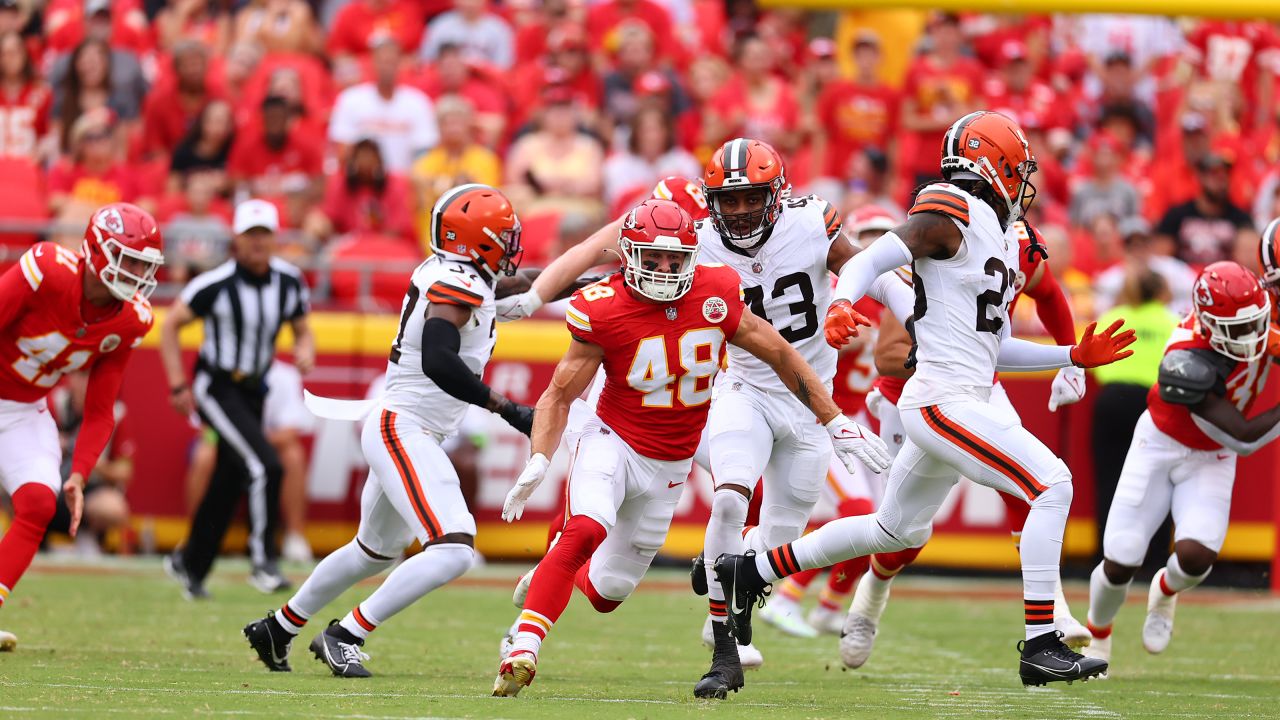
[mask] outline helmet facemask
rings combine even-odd
[[[522,259],[523,249],[521,244],[522,228],[517,218],[513,226],[496,234],[486,226],[483,230],[486,236],[500,245],[504,250],[503,254],[498,260],[495,268],[490,268],[483,258],[477,255],[474,259],[475,264],[485,272],[489,274],[491,279],[499,275],[512,276],[516,273]]]
[[[1197,310],[1197,320],[1208,334],[1210,346],[1216,351],[1232,359],[1242,362],[1252,362],[1261,356],[1266,350],[1269,330],[1270,306],[1270,296],[1263,293],[1263,304],[1247,306],[1239,309],[1234,317],[1229,318],[1211,314],[1202,310]]]
[[[116,299],[126,302],[133,301],[136,294],[148,299],[157,285],[156,274],[164,262],[163,254],[157,249],[152,247],[139,250],[127,247],[114,238],[103,238],[95,226],[98,239],[97,248],[99,252],[95,254],[86,240],[83,252],[89,266]],[[95,256],[100,256],[103,261],[100,268],[96,266]]]
[[[624,279],[631,288],[643,296],[659,302],[669,302],[684,296],[691,288],[696,268],[698,250],[697,246],[684,245],[675,237],[660,235],[651,243],[639,243],[624,237],[620,238],[619,245],[625,260]],[[647,251],[684,254],[678,270],[670,271],[660,269],[657,262],[643,258]]]
[[[738,248],[745,249],[756,246],[777,220],[779,206],[782,199],[783,179],[777,178],[767,184],[745,184],[733,185],[731,179],[722,187],[715,188],[703,187],[709,215],[715,230],[724,238]],[[745,206],[748,193],[743,191],[757,191],[763,193],[763,202],[760,209],[729,213],[724,210],[725,199],[732,195],[738,199],[738,204]]]

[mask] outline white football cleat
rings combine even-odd
[[[513,592],[512,601],[516,608],[523,610],[524,606],[537,565],[535,565],[520,578]]]
[[[842,635],[845,618],[842,612],[817,605],[807,614],[807,624],[821,634]]]
[[[762,666],[764,661],[762,653],[752,644],[738,646],[739,660],[743,670],[753,670],[758,669]],[[702,632],[702,641],[705,647],[714,650],[715,645],[711,617],[707,616]]]
[[[1070,648],[1079,652],[1081,648],[1087,647],[1094,638],[1087,628],[1069,614],[1064,616],[1055,616],[1054,621],[1056,630],[1063,634],[1062,641]]]
[[[494,685],[492,696],[497,697],[516,697],[521,690],[532,682],[536,674],[536,659],[531,653],[523,652],[513,657],[505,658],[500,665],[499,672]]]
[[[871,654],[878,629],[878,622],[862,614],[851,611],[847,617],[842,627],[839,648],[841,659],[847,668],[854,669],[861,667],[867,662]]]
[[[519,617],[517,617],[500,641],[500,645],[499,660],[504,659],[510,655],[513,647],[516,636],[519,630]]]
[[[1081,654],[1087,657],[1099,659],[1110,663],[1112,637],[1109,635],[1104,638],[1095,637],[1091,635],[1091,640],[1090,644],[1080,650]],[[1097,676],[1096,679],[1104,680],[1108,678],[1109,667],[1108,672],[1104,672]]]
[[[1147,615],[1143,627],[1143,646],[1150,654],[1159,654],[1167,648],[1171,639],[1177,600],[1177,595],[1169,596],[1161,590],[1161,581],[1167,571],[1162,567],[1153,579],[1149,588]]]
[[[17,644],[17,637],[12,633],[6,631],[0,630],[0,652],[6,652],[15,651]]]
[[[758,611],[758,617],[786,634],[797,637],[809,639],[817,637],[818,632],[800,617],[800,607],[795,602],[782,598],[777,598],[770,601]]]

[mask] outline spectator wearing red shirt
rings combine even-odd
[[[1,0],[0,5],[0,35],[11,33],[15,33],[20,36],[30,57],[35,58],[42,58],[44,49],[43,39],[38,32],[38,27],[34,32],[30,32],[30,9],[24,9],[23,4],[17,0]]]
[[[1149,103],[1139,97],[1138,88],[1139,75],[1135,72],[1132,56],[1125,52],[1116,51],[1105,57],[1097,74],[1097,94],[1089,98],[1083,109],[1082,126],[1093,127],[1099,122],[1105,108],[1121,106],[1131,108],[1138,125],[1138,132],[1141,144],[1149,148],[1154,143],[1155,117]]]
[[[171,154],[210,101],[221,98],[222,94],[212,81],[209,65],[208,51],[199,42],[184,40],[173,46],[171,73],[148,93],[143,110],[144,140],[144,151],[150,154]]]
[[[853,79],[836,81],[823,89],[817,100],[816,112],[821,131],[814,144],[814,157],[826,160],[820,172],[830,178],[847,178],[849,161],[865,147],[875,147],[892,160],[894,148],[893,136],[898,126],[899,93],[879,80],[881,57],[879,39],[873,32],[865,31],[857,36],[854,49],[855,75]]]
[[[111,112],[103,107],[82,115],[72,127],[70,134],[70,154],[50,168],[48,182],[51,215],[69,222],[82,216],[86,222],[92,212],[103,205],[116,202],[134,200],[135,190],[132,173],[119,159],[119,146],[115,139]]]
[[[49,118],[52,95],[38,78],[26,45],[17,33],[10,32],[0,35],[0,157],[38,159],[40,148],[49,130]]]
[[[323,170],[323,137],[310,132],[305,125],[294,121],[288,101],[278,96],[269,96],[261,103],[260,120],[237,135],[228,163],[228,171],[232,185],[250,195],[286,204],[288,217],[305,217],[304,205],[316,190]]]
[[[1150,193],[1144,204],[1146,217],[1160,219],[1169,208],[1186,202],[1195,197],[1199,189],[1194,168],[1199,161],[1210,154],[1212,146],[1206,119],[1200,113],[1190,112],[1182,115],[1179,122],[1180,135],[1173,138],[1164,136],[1159,139],[1156,154],[1151,166],[1150,176],[1161,180],[1151,186]]]
[[[466,99],[472,107],[479,140],[486,146],[497,147],[506,130],[510,109],[507,96],[502,92],[500,79],[470,63],[466,58],[461,47],[447,44],[439,48],[439,54],[435,63],[426,66],[415,84],[434,102],[447,95],[457,95]]]
[[[109,43],[110,47],[140,56],[150,52],[152,48],[150,29],[140,0],[52,0],[46,8],[44,16],[44,31],[48,49],[54,53],[67,53],[86,39],[99,39]]]
[[[511,77],[510,90],[513,112],[508,126],[511,132],[523,128],[538,108],[547,89],[552,86],[567,89],[581,112],[593,119],[602,102],[602,84],[591,65],[586,34],[580,26],[568,23],[553,27],[547,35],[546,53],[539,62],[517,68]]]
[[[1269,23],[1264,21],[1202,20],[1186,38],[1184,57],[1202,78],[1231,87],[1239,87],[1243,94],[1246,106],[1254,109],[1255,115],[1242,118],[1242,122],[1249,128],[1268,121],[1274,92],[1275,76],[1280,70],[1280,37]]]
[[[217,57],[224,56],[231,40],[231,17],[223,2],[216,0],[177,0],[170,2],[156,14],[154,24],[158,47],[162,51],[172,51],[183,40],[196,42],[207,48]]]
[[[1073,128],[1075,124],[1072,115],[1072,109],[1068,103],[1059,103],[1057,96],[1051,86],[1035,78],[1035,69],[1029,56],[1026,44],[1016,38],[1003,41],[999,51],[1000,64],[998,76],[988,76],[982,84],[982,104],[984,109],[999,112],[1015,119],[1031,114],[1047,119],[1051,123],[1050,127]]]
[[[718,141],[723,142],[736,135],[760,140],[768,143],[786,155],[796,147],[800,110],[799,104],[788,83],[774,74],[774,58],[772,49],[758,37],[749,35],[739,41],[736,60],[738,71],[719,91],[711,104],[713,111],[719,116],[721,128],[727,131]]]
[[[337,12],[331,25],[326,50],[335,57],[349,56],[364,57],[381,37],[389,36],[394,39],[404,53],[411,53],[416,51],[422,38],[425,20],[418,3],[411,0],[354,0]]]
[[[344,173],[332,175],[328,181],[322,206],[308,217],[306,227],[310,234],[323,238],[346,234],[392,236],[414,244],[413,206],[412,189],[403,176],[387,173],[377,142],[362,139],[353,146]]]
[[[958,18],[950,14],[939,14],[929,23],[928,34],[930,50],[916,58],[909,67],[905,83],[900,124],[904,132],[901,164],[904,177],[911,187],[937,179],[939,175],[941,137],[948,127],[958,119],[976,108],[978,85],[983,72],[977,61],[962,54],[963,47]]]
[[[180,283],[223,262],[227,256],[232,230],[233,208],[222,196],[223,174],[219,172],[198,171],[183,176],[179,187],[159,204],[155,216],[164,226],[165,247],[176,259],[164,267],[171,282]]]
[[[651,0],[606,0],[592,6],[588,11],[586,27],[589,36],[593,41],[595,50],[611,55],[617,51],[621,39],[618,33],[626,23],[639,22],[647,26],[655,38],[665,39],[659,50],[659,55],[670,62],[683,57],[683,50],[676,36],[670,15],[665,7]]]

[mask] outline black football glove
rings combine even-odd
[[[508,400],[498,411],[498,415],[512,427],[527,436],[531,435],[534,413],[533,407]]]

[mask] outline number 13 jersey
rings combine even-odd
[[[961,231],[963,240],[955,256],[945,259],[917,258],[912,265],[916,301],[914,313],[916,373],[907,381],[898,406],[904,410],[957,400],[988,400],[994,378],[1001,337],[1009,320],[1009,306],[1015,294],[1019,244],[1017,229],[1005,230],[991,206],[953,185],[939,183],[923,187],[908,215],[929,212],[946,215]]]
[[[740,277],[746,306],[758,317],[770,323],[801,355],[826,385],[830,386],[835,374],[838,353],[826,343],[822,330],[822,320],[831,300],[831,283],[826,259],[832,242],[841,237],[839,213],[829,203],[813,195],[787,200],[769,237],[752,256],[727,246],[707,219],[696,223],[700,262],[720,263],[733,268]],[[781,379],[766,363],[740,348],[730,347],[728,374],[755,388],[771,392],[789,393]]]

